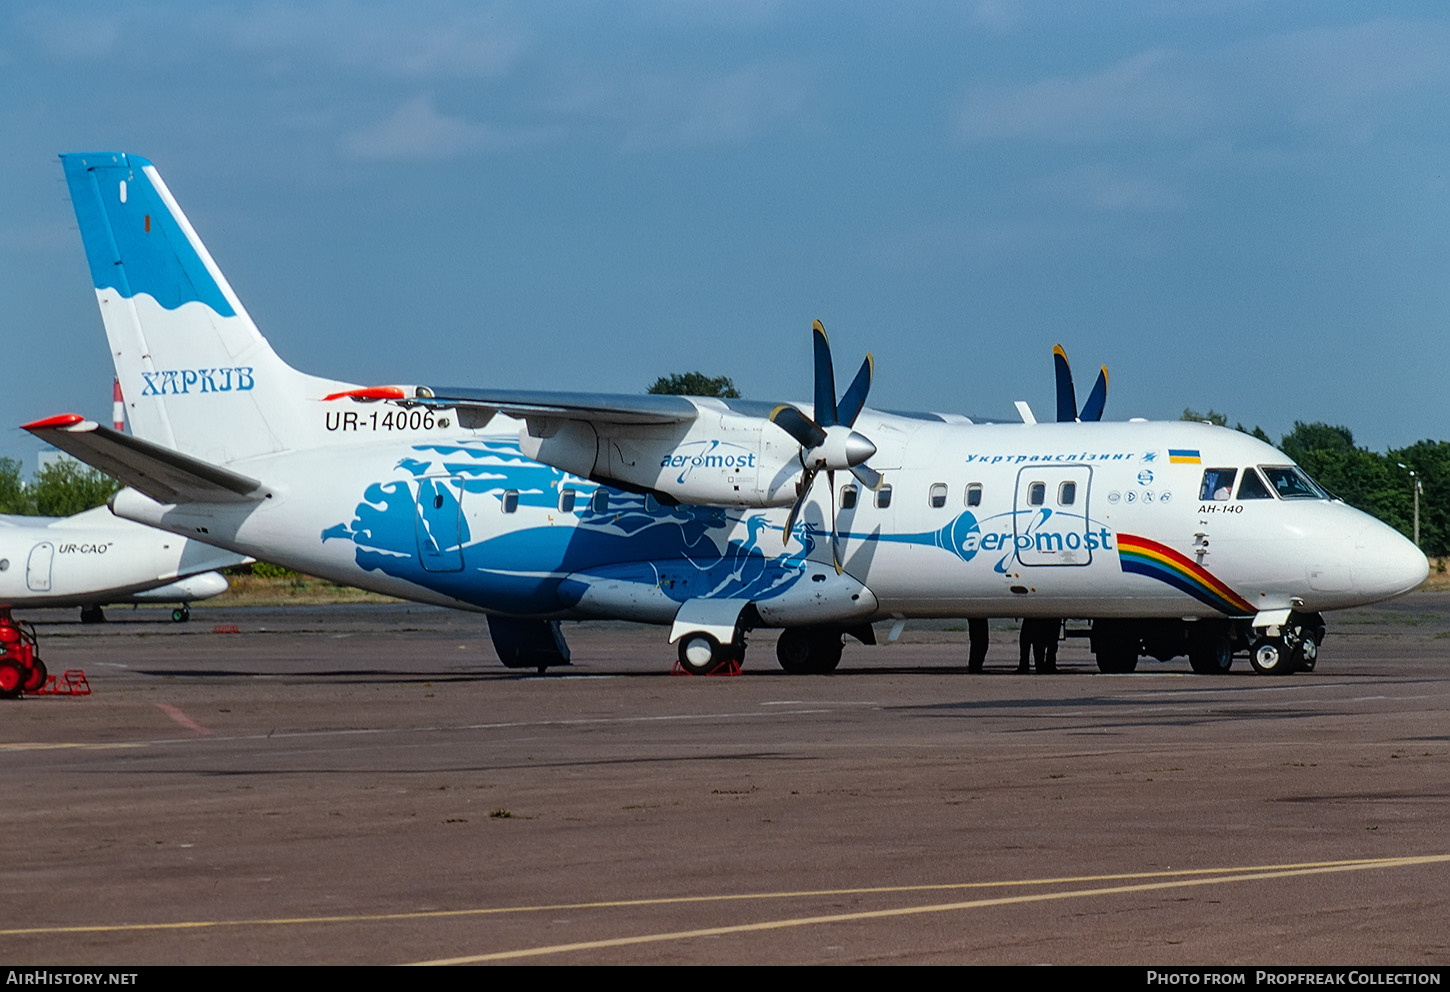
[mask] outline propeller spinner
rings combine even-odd
[[[798,513],[809,496],[815,476],[824,469],[830,489],[832,554],[837,574],[842,572],[838,554],[835,516],[834,471],[849,470],[865,486],[874,490],[882,484],[882,476],[864,464],[877,450],[871,440],[851,429],[863,406],[870,387],[874,366],[870,353],[838,403],[835,394],[835,379],[829,344],[822,323],[813,321],[815,420],[788,403],[771,411],[770,420],[789,434],[801,445],[799,457],[803,473],[797,484],[797,498],[788,515],[782,541],[788,544]]]
[[[1101,420],[1105,404],[1107,388],[1107,366],[1102,366],[1094,386],[1080,413],[1077,409],[1073,381],[1065,350],[1059,345],[1055,345],[1053,350],[1057,393],[1057,421],[1066,423],[1097,421]]]

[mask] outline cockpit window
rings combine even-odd
[[[1258,473],[1252,468],[1245,468],[1236,497],[1240,500],[1261,499],[1273,499],[1273,494],[1264,483]]]
[[[1260,470],[1281,499],[1324,499],[1328,496],[1299,469],[1293,466],[1259,466]]]
[[[1231,498],[1237,468],[1209,468],[1204,470],[1199,497],[1200,501],[1226,501]]]

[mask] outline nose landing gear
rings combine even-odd
[[[1265,675],[1285,675],[1299,670],[1312,671],[1317,661],[1318,647],[1325,634],[1325,626],[1321,615],[1291,613],[1286,624],[1255,629],[1256,636],[1251,646],[1250,660],[1255,672]]]

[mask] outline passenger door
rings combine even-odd
[[[1050,464],[1024,468],[1019,471],[1014,500],[1014,534],[1018,561],[1024,566],[1085,566],[1092,562],[1092,550],[1089,543],[1089,497],[1092,469],[1088,465]]]

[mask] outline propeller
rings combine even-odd
[[[834,474],[835,470],[848,470],[867,488],[874,490],[881,486],[884,478],[864,463],[878,450],[872,442],[851,428],[863,406],[870,387],[874,365],[870,353],[838,403],[836,398],[834,370],[828,340],[822,324],[818,320],[813,323],[814,369],[814,420],[789,403],[778,406],[770,413],[770,420],[789,434],[800,444],[801,477],[797,484],[797,498],[788,515],[783,534],[783,543],[788,544],[797,516],[809,495],[816,475],[822,470],[826,472],[831,495],[831,535],[833,563],[839,575],[842,571],[838,553],[835,515]]]
[[[1066,423],[1097,421],[1101,420],[1105,404],[1107,389],[1107,367],[1102,366],[1094,386],[1080,412],[1077,409],[1073,381],[1067,357],[1063,348],[1056,344],[1053,350],[1056,379],[1057,403],[1057,421]]]

